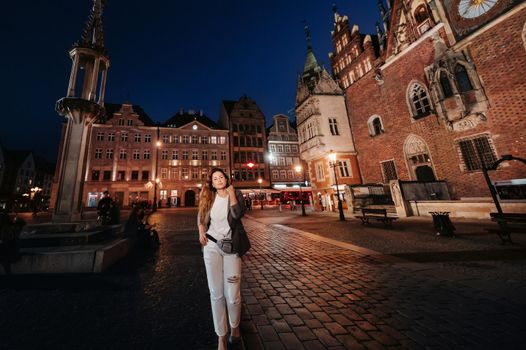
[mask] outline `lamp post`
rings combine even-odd
[[[157,186],[159,181],[158,174],[158,163],[159,157],[158,152],[161,145],[161,142],[158,140],[156,143],[156,154],[155,173],[154,190],[154,194],[152,210],[154,213],[157,209]],[[158,130],[158,139],[159,137],[159,128]]]
[[[259,188],[259,196],[261,209],[262,211],[264,207],[263,206],[263,199],[261,186],[262,184],[262,179],[260,178],[258,178]]]
[[[300,185],[300,198],[301,202],[302,216],[306,216],[306,213],[304,203],[304,199],[302,190],[302,186],[305,182],[305,173],[303,170],[303,181]],[[298,165],[296,166],[295,167],[295,171],[300,175],[303,169],[302,166]]]
[[[337,172],[336,166],[337,168],[340,164],[340,162],[336,160],[336,153],[330,153],[329,158],[329,166],[333,168],[334,172],[336,188],[338,200],[339,220],[341,221],[345,221],[345,219],[343,211],[343,207],[342,202],[340,197],[338,181]]]

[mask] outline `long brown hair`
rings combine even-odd
[[[217,193],[216,189],[212,185],[212,175],[216,172],[221,172],[224,176],[227,182],[228,187],[230,182],[228,175],[220,168],[212,168],[208,176],[207,180],[202,189],[199,196],[199,213],[198,211],[199,219],[199,223],[206,226],[207,222],[209,218],[210,212]]]

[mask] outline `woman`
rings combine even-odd
[[[240,332],[239,328],[241,309],[241,296],[240,292],[241,272],[241,257],[250,247],[241,220],[245,210],[242,193],[229,184],[228,176],[222,169],[212,168],[208,182],[203,188],[200,195],[198,219],[199,235],[199,240],[203,248],[203,254],[211,300],[213,318],[215,331],[218,336],[218,350],[227,350],[227,334],[228,330],[227,317],[229,321],[231,332],[228,341],[236,344],[240,339]],[[239,244],[240,239],[245,243]]]

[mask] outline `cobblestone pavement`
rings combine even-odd
[[[246,226],[254,247],[244,259],[243,293],[245,306],[242,326],[247,349],[346,349],[425,348],[449,349],[520,348],[526,329],[526,300],[506,297],[505,290],[488,291],[483,282],[485,266],[472,266],[479,273],[467,278],[450,278],[459,272],[445,266],[440,269],[428,263],[412,262],[318,235],[311,235],[281,226],[271,225],[254,211],[250,215],[260,217],[256,220],[246,219]],[[338,235],[337,224],[330,215],[316,224],[314,218],[307,228],[322,226]],[[293,221],[303,219],[287,218],[281,222],[294,227]],[[524,259],[507,263],[518,265],[524,270]],[[508,287],[525,286],[522,280]],[[502,266],[496,263],[495,270],[501,270]],[[466,263],[457,258],[454,263]],[[427,252],[434,254],[430,246]]]
[[[196,237],[195,218],[196,211],[180,209],[160,212],[153,215],[150,221],[157,222],[162,243],[158,252],[145,252],[136,254],[122,261],[105,273],[98,275],[16,276],[12,279],[0,278],[0,349],[215,349],[216,339],[211,318],[210,302],[200,247]]]

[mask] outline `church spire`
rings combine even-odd
[[[378,0],[377,2],[380,13],[382,20],[384,28],[384,33],[387,33],[389,29],[389,14],[385,9],[384,5],[383,4],[383,0]],[[387,0],[387,3],[389,3],[389,0]]]
[[[308,74],[312,71],[319,71],[320,69],[319,65],[315,56],[311,45],[311,41],[310,30],[307,24],[305,23],[304,27],[305,37],[306,35],[307,49],[307,54],[305,63],[304,68],[304,75]]]
[[[103,12],[103,8],[105,4],[105,0],[93,0],[93,6],[80,40],[74,44],[74,47],[85,48],[92,49],[100,53],[105,55],[106,51],[104,47],[104,38],[102,16]]]

